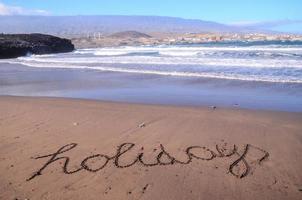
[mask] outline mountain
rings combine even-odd
[[[121,32],[129,30],[141,31],[147,33],[155,32],[176,33],[199,32],[237,32],[242,30],[238,27],[234,27],[214,22],[199,20],[187,19],[172,17],[146,16],[125,16],[106,15],[102,16],[0,16],[0,33],[35,33],[35,32],[68,37],[82,36],[94,33],[99,33],[107,35],[117,32]]]
[[[121,32],[115,33],[111,35],[110,36],[110,37],[115,38],[151,38],[151,36],[140,32],[134,31],[125,31]]]

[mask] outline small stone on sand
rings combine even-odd
[[[141,123],[141,125],[140,123],[138,127],[141,128],[145,127],[147,125],[145,123]]]

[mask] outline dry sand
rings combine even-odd
[[[302,199],[302,113],[295,113],[257,111],[234,109],[181,107],[128,104],[93,101],[50,98],[0,97],[0,199],[74,199],[162,199],[166,200],[203,199]]]

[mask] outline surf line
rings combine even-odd
[[[186,165],[191,163],[194,159],[197,160],[210,161],[216,158],[236,157],[236,159],[230,164],[228,169],[229,173],[238,178],[243,178],[247,176],[250,170],[250,167],[246,159],[247,155],[251,149],[259,151],[263,154],[258,160],[258,165],[267,158],[269,157],[269,153],[261,148],[248,144],[244,145],[244,149],[238,152],[238,148],[235,144],[231,149],[227,150],[225,146],[216,145],[216,150],[215,151],[203,146],[190,146],[186,148],[184,152],[188,158],[184,161],[178,160],[169,153],[161,143],[160,146],[160,151],[156,157],[156,161],[148,162],[144,159],[144,153],[142,152],[138,153],[134,159],[125,159],[130,162],[126,164],[122,164],[120,160],[137,145],[133,143],[123,143],[117,146],[116,153],[112,156],[101,154],[95,154],[84,158],[77,169],[68,170],[68,166],[70,162],[70,157],[61,155],[70,151],[79,145],[76,143],[71,143],[61,147],[54,153],[36,157],[33,158],[36,159],[49,158],[47,162],[39,169],[32,174],[26,181],[29,181],[41,175],[44,170],[50,165],[62,160],[62,170],[64,174],[73,174],[85,170],[94,173],[104,169],[109,164],[110,160],[116,168],[128,168],[136,164],[139,164],[144,167],[166,166],[171,165]],[[92,161],[98,161],[103,161],[95,168],[88,163],[93,163]],[[243,170],[233,170],[240,165],[242,166]],[[203,155],[198,154],[197,151],[203,151]],[[140,149],[143,150],[144,146]]]

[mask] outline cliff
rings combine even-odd
[[[49,35],[39,34],[0,34],[0,59],[11,58],[15,58],[20,56],[24,56],[28,54],[42,54],[59,53],[70,52],[74,50],[74,46],[70,40],[57,37]]]

